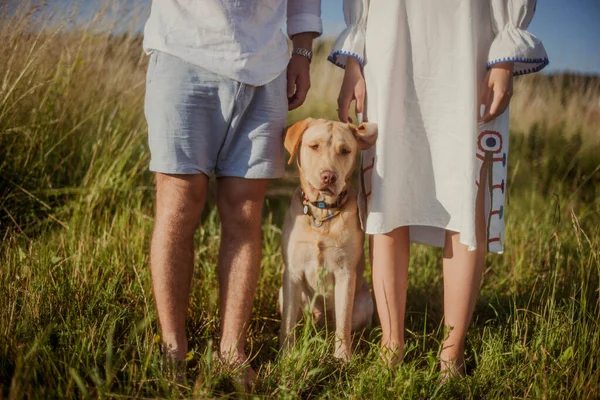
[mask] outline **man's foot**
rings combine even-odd
[[[237,383],[240,387],[241,390],[245,392],[250,391],[257,377],[256,373],[250,365],[248,358],[244,353],[222,353],[219,356],[219,360],[226,369],[232,372],[235,377]]]
[[[171,381],[177,384],[183,384],[185,380],[186,371],[187,359],[181,360],[177,360],[171,357],[167,354],[164,354],[164,370],[167,378]]]

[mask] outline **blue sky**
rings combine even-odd
[[[550,64],[545,71],[550,72],[569,70],[574,71],[600,74],[600,0],[539,0],[537,4],[537,10],[533,20],[528,30],[540,38],[544,44],[550,59]],[[322,17],[324,24],[324,33],[328,36],[336,36],[345,25],[342,12],[342,0],[322,0]]]
[[[600,0],[538,0],[537,11],[529,30],[538,36],[544,44],[550,57],[550,65],[543,71],[552,72],[567,70],[588,73],[600,74]],[[334,38],[345,26],[342,10],[342,0],[322,0],[322,17],[324,24],[324,35]],[[142,15],[148,12],[150,0],[132,0],[144,3]],[[75,2],[78,0],[50,0],[54,2],[63,3]],[[89,5],[98,5],[100,1],[82,0]],[[375,0],[379,1],[399,1],[397,0]],[[242,0],[246,1],[259,1],[257,0]]]

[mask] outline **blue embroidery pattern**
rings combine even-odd
[[[350,56],[357,59],[362,67],[364,67],[364,59],[358,55],[358,54],[346,51],[340,50],[338,50],[329,55],[327,59],[334,64],[341,68],[345,68],[345,64],[343,64],[337,61],[337,57],[340,55]]]
[[[493,65],[505,62],[515,62],[531,64],[539,64],[531,68],[517,70],[512,74],[515,76],[523,75],[540,71],[542,69],[549,64],[549,60],[547,57],[543,58],[534,58],[512,57],[506,57],[504,58],[498,59],[487,63],[487,69],[491,68]]]

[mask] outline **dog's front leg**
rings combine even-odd
[[[336,340],[334,357],[349,361],[351,354],[351,329],[356,277],[355,273],[345,270],[341,270],[335,273],[335,308],[336,330]]]
[[[302,289],[300,280],[289,271],[291,269],[286,267],[283,274],[282,319],[280,333],[280,343],[281,349],[290,349],[295,342],[294,331],[295,326],[298,320],[301,307],[301,303]]]

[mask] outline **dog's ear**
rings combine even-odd
[[[373,123],[366,122],[362,123],[357,127],[355,125],[351,125],[351,128],[357,141],[360,150],[365,150],[371,147],[375,144],[378,134],[378,129],[377,124]]]
[[[289,153],[290,153],[290,157],[287,164],[291,164],[301,142],[302,137],[304,133],[308,128],[315,121],[313,118],[309,118],[297,122],[286,129],[284,141],[284,146]]]

